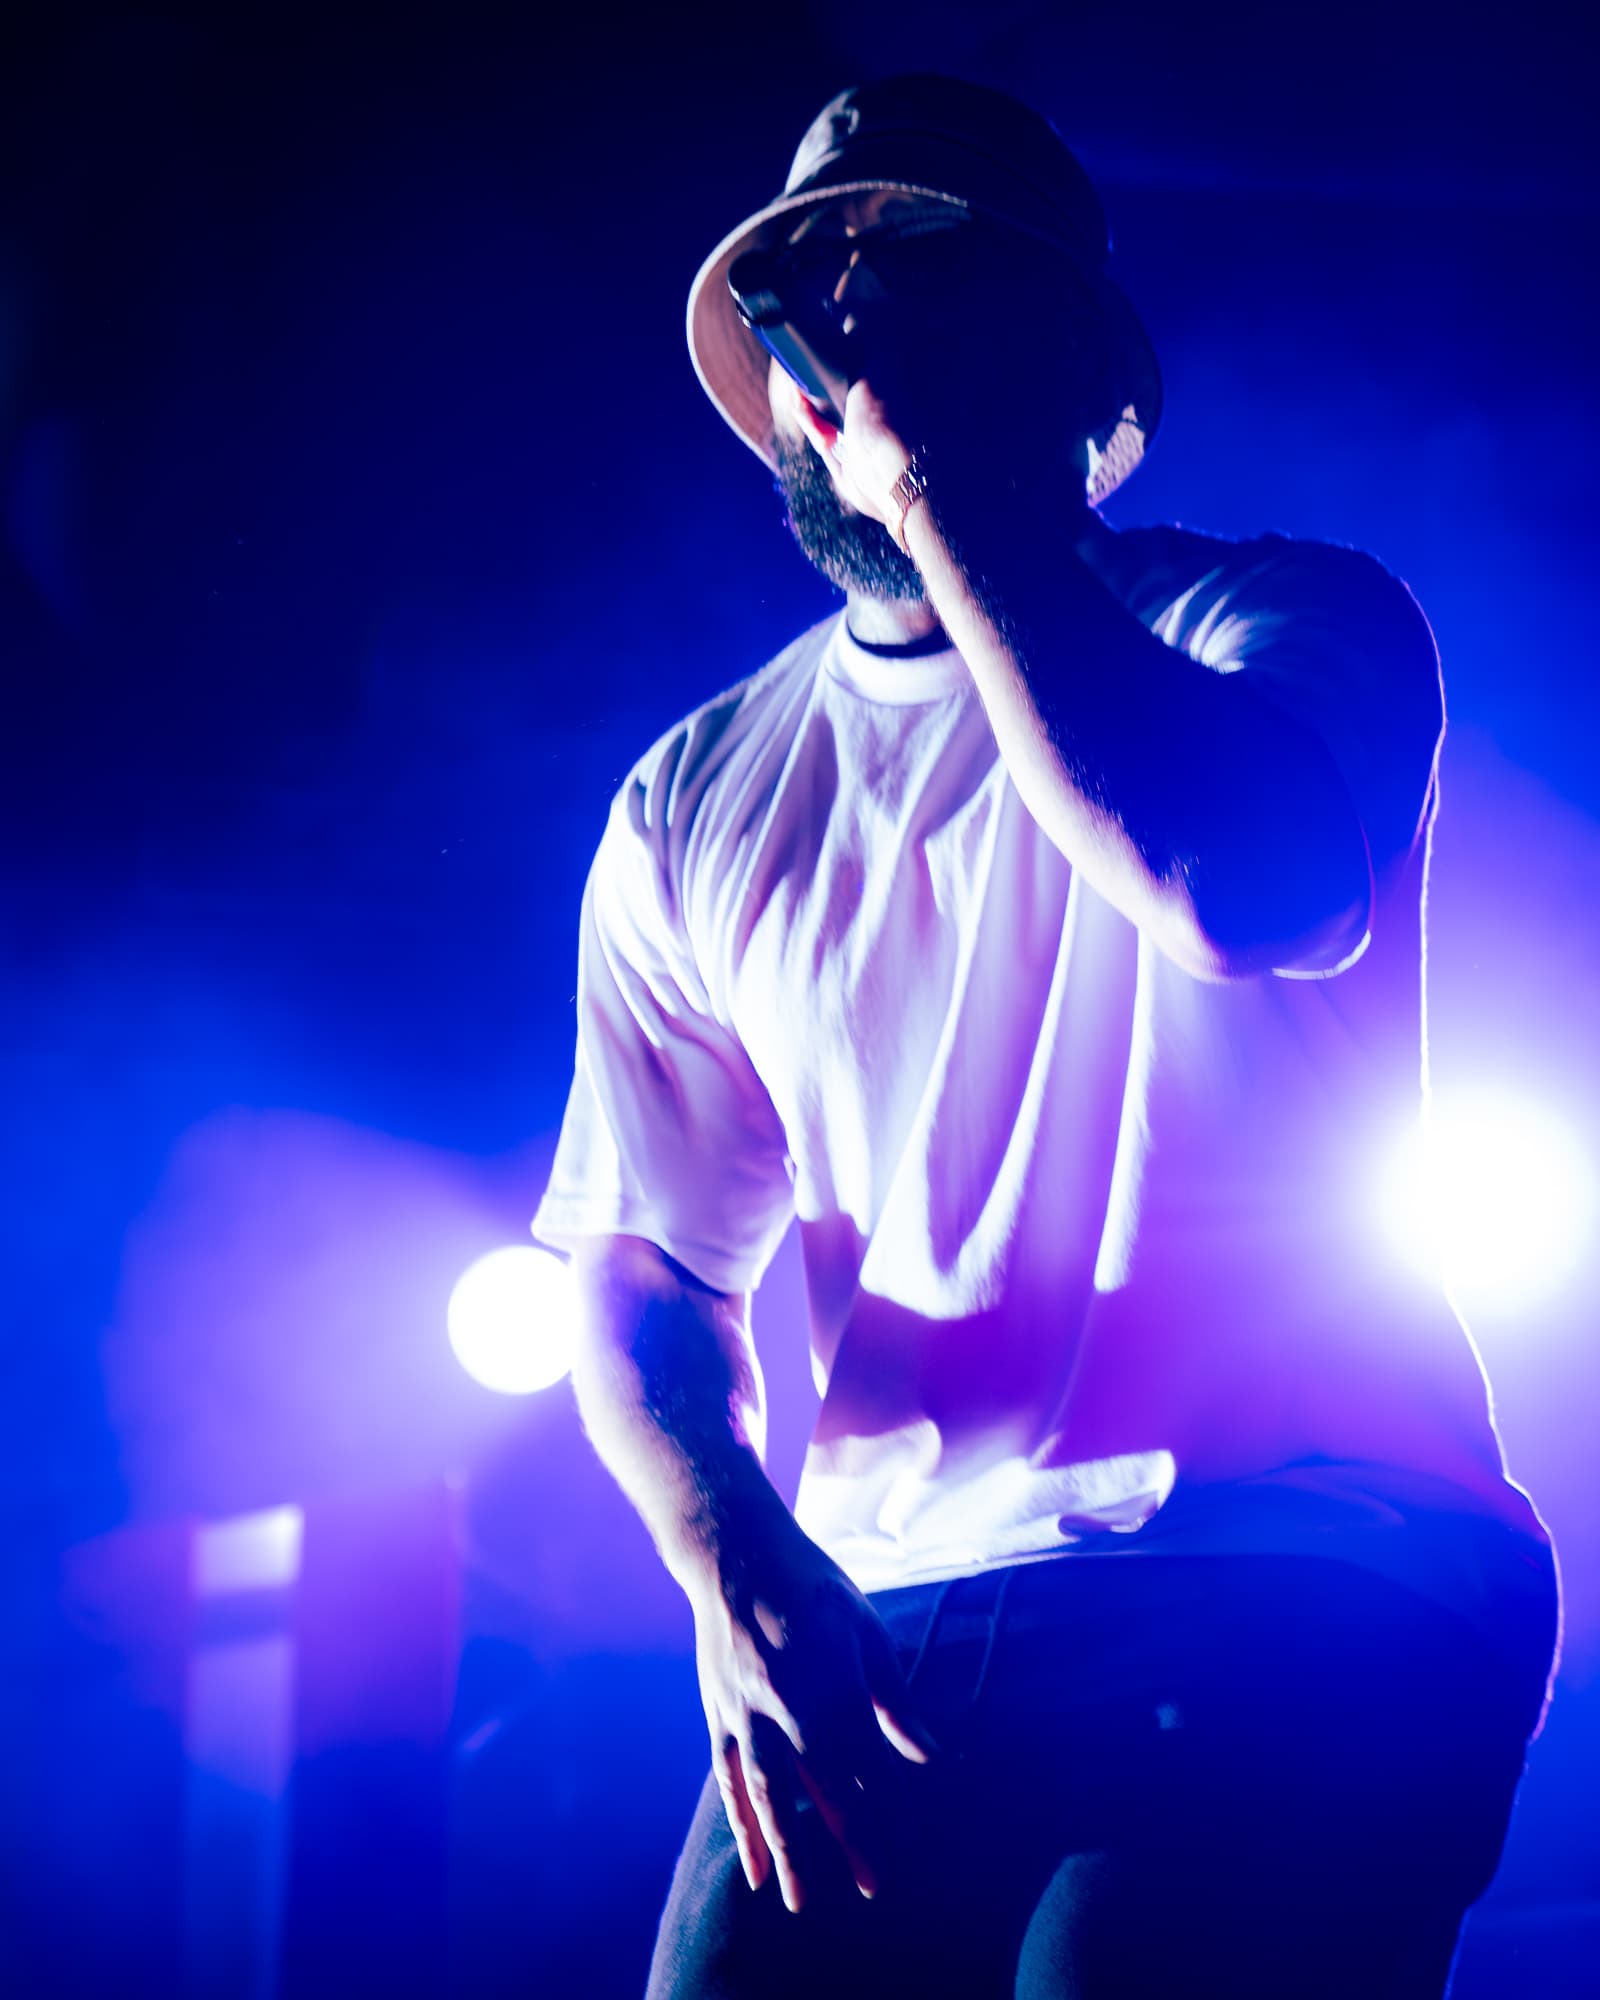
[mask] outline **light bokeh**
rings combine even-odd
[[[1384,1189],[1384,1214],[1393,1239],[1408,1259],[1429,1275],[1441,1277],[1462,1304],[1502,1310],[1550,1299],[1570,1280],[1592,1241],[1600,1204],[1600,1184],[1590,1152],[1570,1125],[1548,1106],[1504,1088],[1485,1086],[1435,1095],[1426,1124],[1407,1131],[1397,1148]]]
[[[576,1298],[568,1267],[557,1256],[532,1246],[510,1246],[488,1253],[471,1264],[452,1289],[446,1318],[451,1346],[466,1372],[485,1388],[507,1395],[525,1395],[554,1385],[568,1373],[575,1330]]]

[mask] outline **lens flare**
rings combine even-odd
[[[1503,1090],[1487,1089],[1435,1094],[1427,1127],[1410,1131],[1397,1151],[1385,1193],[1384,1208],[1391,1234],[1408,1259],[1430,1275],[1441,1277],[1465,1305],[1516,1306],[1547,1297],[1567,1279],[1592,1243],[1600,1192],[1592,1159],[1573,1132],[1547,1108]]]
[[[552,1386],[569,1371],[576,1319],[576,1296],[568,1267],[555,1255],[530,1245],[497,1249],[476,1260],[455,1283],[446,1312],[450,1346],[469,1375],[482,1386],[502,1394],[523,1395]]]

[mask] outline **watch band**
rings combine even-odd
[[[927,474],[914,452],[892,487],[892,495],[899,504],[899,514],[892,531],[897,543],[903,552],[909,554],[905,536],[905,524],[912,507],[927,494]]]

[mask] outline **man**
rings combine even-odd
[[[1109,281],[1099,202],[1052,128],[1009,98],[942,78],[900,78],[843,93],[813,123],[781,195],[708,258],[690,297],[690,350],[720,412],[777,471],[801,547],[846,592],[846,610],[666,735],[622,787],[597,856],[582,912],[577,1073],[537,1234],[574,1252],[587,1311],[576,1385],[587,1428],[691,1600],[713,1768],[660,1931],[651,1993],[1419,1995],[1443,1991],[1462,1913],[1491,1877],[1554,1645],[1554,1572],[1539,1521],[1505,1474],[1475,1353],[1447,1304],[1385,1254],[1372,1168],[1420,1100],[1421,898],[1443,708],[1431,634],[1405,589],[1365,555],[1273,537],[1237,544],[1173,529],[1112,533],[1093,509],[1132,469],[1159,416],[1160,377],[1138,318]],[[792,1516],[761,1471],[764,1412],[748,1300],[790,1220],[799,1218],[822,1406]],[[751,249],[769,255],[768,356],[729,296]]]

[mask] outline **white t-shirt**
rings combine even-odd
[[[1390,1249],[1378,1203],[1384,1164],[1422,1101],[1422,893],[1443,706],[1431,634],[1406,590],[1366,555],[1272,536],[1239,544],[1171,528],[1115,533],[1097,523],[1082,552],[1140,620],[1207,670],[1242,673],[1327,742],[1362,816],[1378,884],[1366,948],[1338,975],[1203,983],[1182,972],[1072,871],[1017,799],[960,655],[884,658],[856,644],[838,615],[662,737],[619,791],[582,906],[576,1076],[535,1234],[552,1244],[612,1231],[648,1237],[715,1290],[755,1288],[792,1218],[801,1230],[821,1409],[798,1491],[798,1521],[867,1590],[1095,1546],[1325,1548],[1417,1580],[1480,1619],[1500,1590],[1548,1578],[1542,1529],[1504,1469],[1478,1358],[1453,1309]]]

